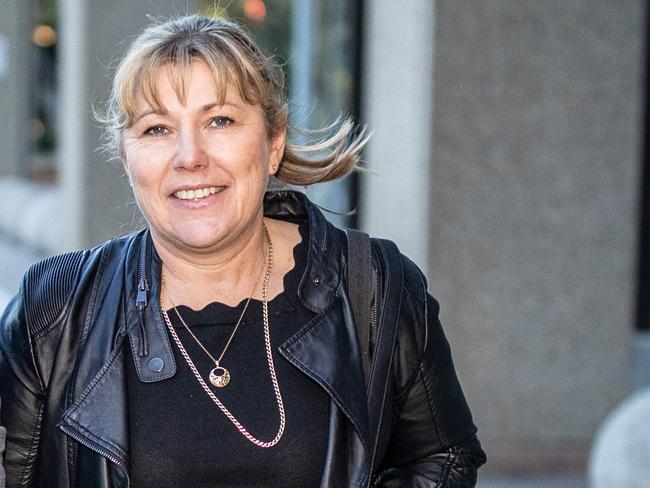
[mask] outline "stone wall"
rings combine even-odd
[[[645,2],[640,1],[578,0],[543,2],[536,0],[492,0],[484,2],[438,1],[435,12],[434,111],[429,278],[430,291],[441,300],[443,322],[454,349],[458,369],[495,471],[576,468],[583,464],[593,435],[607,413],[622,400],[630,388],[630,339],[633,332],[640,164]]]
[[[31,38],[33,28],[30,17],[32,0],[25,0],[18,2],[14,0],[0,0],[1,13],[0,18],[0,148],[0,176],[22,174],[28,155],[28,147],[30,143],[30,131],[29,108]]]

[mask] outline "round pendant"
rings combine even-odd
[[[222,367],[218,366],[211,370],[209,375],[209,379],[212,385],[216,387],[221,388],[225,387],[229,383],[230,379],[230,374],[228,370]]]

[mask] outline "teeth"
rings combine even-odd
[[[182,190],[174,193],[175,197],[182,200],[198,200],[221,191],[224,188],[220,187],[207,187],[202,189],[192,190]]]

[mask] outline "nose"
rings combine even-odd
[[[179,169],[185,169],[191,171],[195,171],[203,168],[208,165],[208,159],[206,151],[204,149],[200,134],[196,131],[192,130],[187,130],[180,133],[177,142],[177,146],[173,164],[174,168]]]

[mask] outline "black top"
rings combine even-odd
[[[329,397],[320,387],[295,368],[277,352],[277,347],[314,318],[314,313],[304,308],[297,299],[297,286],[306,266],[308,239],[306,226],[300,226],[302,241],[294,250],[296,265],[284,278],[285,291],[269,302],[271,340],[276,371],[286,411],[286,429],[279,443],[270,448],[259,448],[246,439],[203,390],[173,341],[172,346],[177,364],[177,373],[168,380],[145,384],[138,380],[132,358],[127,363],[129,406],[130,474],[133,488],[270,487],[306,488],[319,486],[325,460],[328,431]],[[174,311],[168,312],[178,336],[205,380],[217,397],[253,436],[263,441],[272,441],[278,430],[280,419],[265,352],[261,302],[252,299],[239,329],[222,360],[222,364],[231,374],[230,384],[223,388],[215,388],[208,382],[208,373],[214,365],[185,330]],[[198,312],[182,305],[177,308],[185,321],[213,356],[218,357],[227,341],[244,306],[244,300],[237,307],[231,307],[213,302]]]

